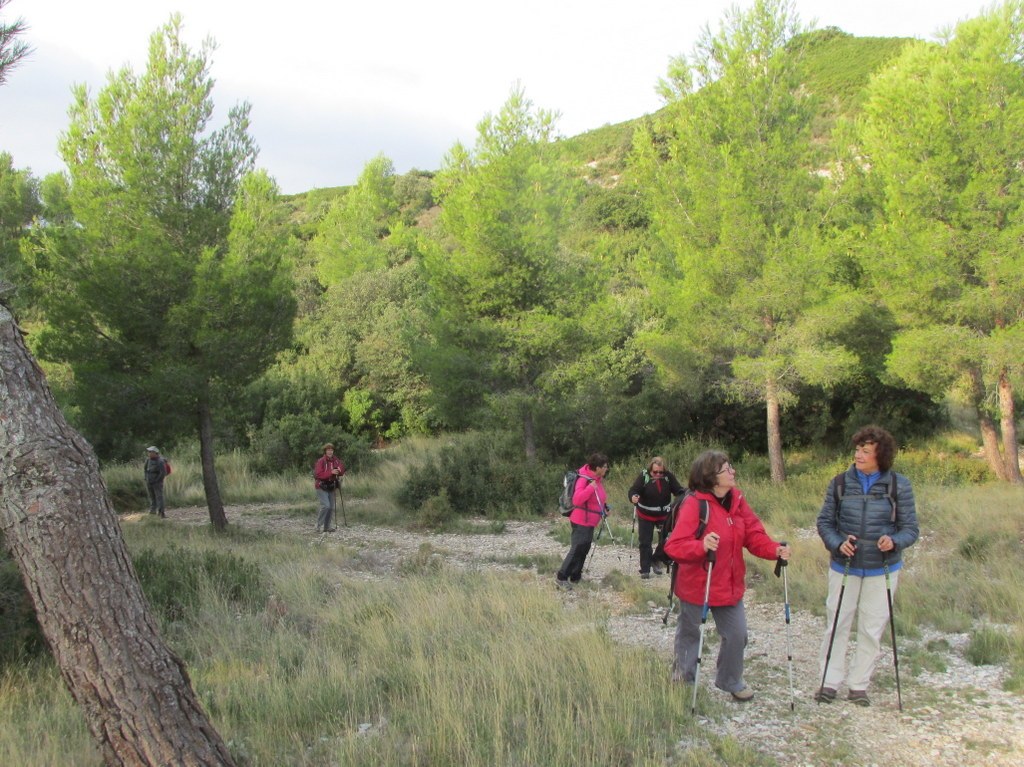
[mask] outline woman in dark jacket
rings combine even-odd
[[[839,686],[845,681],[849,690],[848,699],[858,705],[870,706],[867,688],[880,652],[880,642],[889,618],[887,589],[894,593],[902,565],[902,552],[917,540],[919,532],[912,486],[907,478],[890,470],[896,450],[895,440],[889,432],[877,426],[866,426],[853,435],[854,463],[847,471],[830,481],[817,522],[818,533],[831,556],[828,589],[826,630],[820,652],[821,674],[824,681],[814,696],[818,702],[831,703],[836,697]],[[856,651],[847,676],[846,661],[848,637],[855,618],[857,622]],[[841,588],[844,594],[837,622],[836,611]]]
[[[652,560],[652,544],[655,529],[661,530],[666,519],[673,496],[682,495],[685,491],[673,473],[667,470],[663,458],[657,456],[651,459],[647,467],[636,479],[628,492],[629,502],[634,506],[638,535],[639,557],[640,563],[639,570],[641,578],[650,579],[653,565],[654,574],[661,574],[663,570],[660,563]]]
[[[689,482],[690,493],[683,502],[665,551],[679,565],[674,592],[681,602],[675,641],[675,679],[693,683],[698,661],[697,654],[705,595],[720,638],[715,685],[740,702],[749,701],[755,695],[743,678],[747,625],[743,600],[745,589],[744,548],[764,560],[789,559],[789,547],[772,539],[736,485],[735,471],[724,452],[709,450],[698,456],[691,468]],[[709,552],[715,552],[709,586],[707,578]],[[701,525],[701,509],[706,502],[708,513],[706,525]]]

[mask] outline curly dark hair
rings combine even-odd
[[[688,486],[691,491],[711,492],[717,484],[717,477],[725,464],[729,463],[729,458],[724,452],[716,450],[708,450],[701,453],[693,462],[690,470]]]
[[[851,441],[854,448],[867,444],[876,444],[875,455],[880,471],[888,471],[892,465],[896,450],[896,442],[892,435],[884,428],[874,425],[869,425],[861,428],[852,436]]]
[[[603,466],[610,466],[609,459],[605,454],[597,452],[590,454],[587,460],[587,466],[593,471]]]

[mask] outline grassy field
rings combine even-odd
[[[261,534],[235,526],[221,536],[206,528],[164,524],[146,515],[125,517],[121,525],[141,579],[171,647],[185,659],[198,694],[240,765],[667,765],[753,765],[770,763],[742,743],[709,734],[690,719],[688,704],[668,682],[663,663],[607,637],[598,607],[566,611],[551,589],[540,588],[532,568],[554,568],[554,562],[524,559],[522,577],[450,570],[412,559],[396,579],[369,579],[355,575],[359,551],[312,546],[295,536]],[[1013,669],[1006,687],[1024,691],[1024,570],[1020,551],[1024,535],[1024,490],[1001,485],[956,483],[934,466],[915,484],[923,541],[908,553],[908,574],[900,583],[898,631],[912,635],[929,625],[948,632],[975,628],[969,655],[976,662],[1000,662]],[[79,714],[47,656],[6,661],[0,669],[0,765],[101,765]],[[790,481],[781,489],[769,483],[757,458],[740,464],[741,485],[774,534],[787,536],[796,550],[789,574],[792,601],[809,606],[820,604],[826,561],[812,527],[825,485],[843,457],[793,456]],[[354,521],[415,524],[388,499],[404,465],[434,448],[426,442],[401,447],[377,467],[349,480],[349,496],[365,499]],[[257,477],[246,471],[244,455],[231,455],[219,463],[228,503],[295,502],[310,513],[309,477]],[[176,504],[202,505],[197,467],[178,459],[167,490]],[[108,468],[105,478],[112,491],[128,497],[139,467]],[[612,475],[612,498],[623,497],[634,473],[623,468]],[[616,535],[629,538],[624,511],[615,526]],[[766,576],[771,563],[752,562],[752,573]],[[671,726],[651,726],[653,710]],[[701,746],[679,751],[680,740]]]

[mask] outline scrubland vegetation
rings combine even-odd
[[[566,611],[547,582],[557,563],[536,558],[522,561],[521,576],[447,568],[434,557],[411,557],[394,579],[355,577],[352,565],[366,552],[310,546],[304,537],[259,533],[233,524],[225,535],[129,513],[121,521],[137,572],[171,646],[186,662],[199,696],[241,765],[561,764],[763,764],[765,758],[729,738],[711,737],[690,719],[688,703],[671,685],[664,660],[647,651],[617,644],[602,629],[605,618],[598,607]],[[1024,492],[1019,488],[975,479],[976,456],[949,448],[970,442],[952,433],[900,453],[896,465],[914,479],[923,539],[908,555],[897,603],[897,629],[910,637],[925,629],[973,633],[968,655],[976,663],[1001,663],[1011,668],[1006,688],[1024,692],[1024,574],[1018,565],[1024,528]],[[520,465],[534,490],[495,498],[493,505],[437,504],[445,491],[410,504],[407,479],[431,465],[441,486],[459,479],[458,463],[443,456],[472,451],[475,474],[484,486],[509,463],[508,456],[479,452],[480,443],[501,444],[499,436],[472,435],[435,440],[417,439],[382,452],[346,481],[353,523],[387,525],[391,531],[424,527],[455,530],[483,516],[496,531],[504,520],[539,517],[531,508],[533,493],[545,497],[552,516],[558,467],[536,473]],[[23,609],[4,637],[0,697],[0,763],[98,765],[100,761],[52,662],[31,627],[31,612]],[[783,488],[771,483],[762,457],[737,462],[742,485],[774,534],[788,538],[796,550],[789,574],[792,601],[799,609],[821,611],[826,559],[812,530],[826,482],[847,457],[810,451],[790,456],[792,476]],[[309,477],[292,474],[264,477],[251,470],[245,453],[223,455],[220,470],[229,504],[277,504],[308,516],[312,502]],[[179,458],[168,490],[173,505],[201,503],[199,467]],[[137,465],[109,467],[106,480],[128,513],[141,509]],[[643,607],[652,595],[631,577],[613,572],[602,584]],[[613,501],[624,494],[645,456],[615,462],[609,483]],[[702,443],[691,441],[662,451],[680,475]],[[4,564],[4,610],[25,598],[9,563]],[[675,743],[696,735],[713,743],[711,749],[680,753]],[[906,657],[906,674],[934,665],[934,656]],[[621,541],[630,535],[624,510],[612,527]],[[753,561],[751,578],[769,577],[771,564]],[[653,707],[672,726],[652,728],[649,715]]]

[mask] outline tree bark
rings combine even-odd
[[[995,475],[1000,480],[1004,481],[1008,480],[1006,466],[1000,453],[998,432],[994,423],[985,406],[984,387],[980,371],[974,369],[971,373],[972,398],[974,406],[978,416],[979,427],[985,459]]]
[[[537,454],[533,413],[528,407],[524,412],[523,417],[523,425],[524,449],[527,460],[531,462],[536,460]]]
[[[228,524],[223,503],[219,489],[219,484],[215,468],[213,436],[212,416],[209,404],[206,399],[201,399],[198,409],[201,461],[204,489],[211,522],[215,530],[222,532],[226,529]]]
[[[767,412],[767,436],[771,478],[774,483],[784,483],[786,479],[781,436],[781,408],[775,384],[770,382],[767,388],[766,400]]]
[[[65,421],[8,308],[0,302],[0,530],[19,568],[40,624],[69,691],[82,710],[107,765],[234,765],[229,751],[198,702],[182,661],[164,644],[137,579],[91,446]]]
[[[1007,480],[1017,484],[1024,483],[1024,478],[1021,473],[1015,421],[1015,409],[1012,384],[1010,382],[1008,372],[1005,367],[1000,372],[998,387],[1000,410],[1000,423],[1003,441],[1003,454]]]

